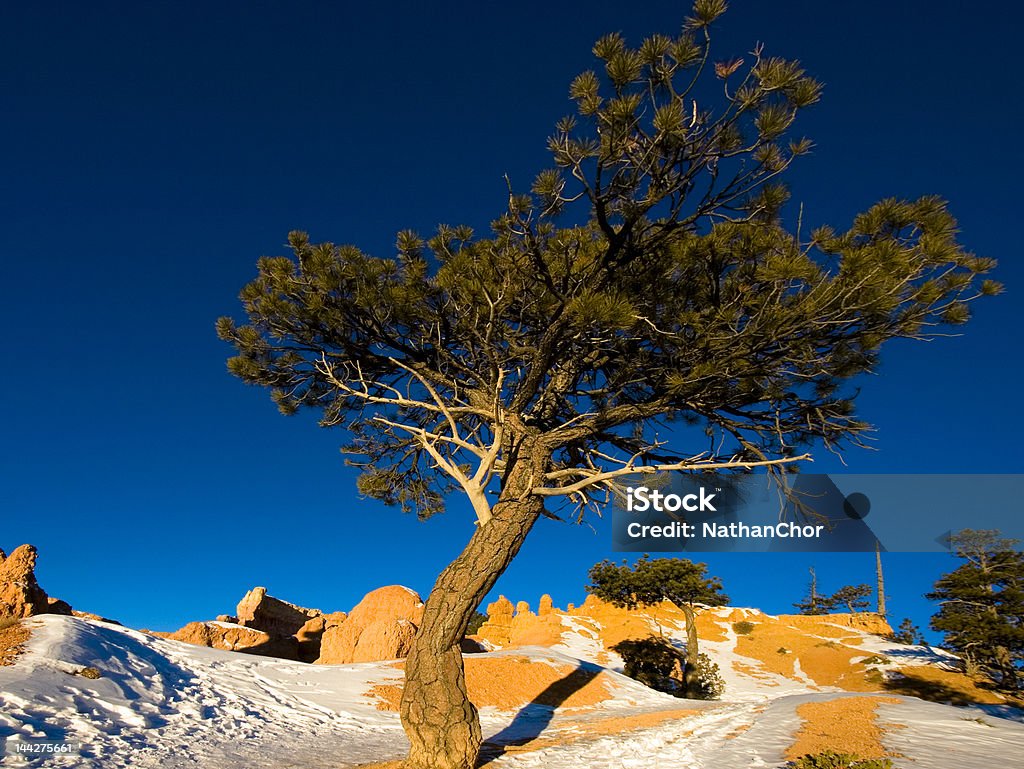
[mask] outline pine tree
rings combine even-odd
[[[1021,685],[1021,667],[1024,663],[1024,554],[1015,550],[1018,541],[1001,538],[998,531],[966,529],[950,538],[956,554],[966,561],[953,571],[942,576],[927,597],[940,603],[940,608],[930,621],[932,629],[944,633],[945,645],[963,656],[968,667],[977,669],[993,678],[1003,689],[1014,690]]]
[[[237,348],[228,370],[247,383],[265,387],[283,414],[314,409],[322,426],[347,430],[346,451],[360,470],[359,492],[425,517],[441,512],[450,493],[464,494],[476,517],[462,552],[436,579],[406,664],[400,715],[410,741],[409,769],[468,769],[476,763],[482,737],[478,715],[468,697],[459,645],[475,611],[543,515],[578,521],[599,510],[637,472],[765,469],[779,480],[818,440],[833,449],[859,444],[869,425],[856,414],[853,379],[875,369],[881,347],[894,338],[926,338],[946,325],[966,322],[970,300],[1000,291],[998,284],[980,277],[995,265],[960,246],[956,222],[941,198],[883,199],[841,230],[795,226],[782,174],[813,145],[792,129],[799,114],[819,100],[821,86],[794,61],[767,55],[759,44],[746,59],[715,62],[710,56],[711,26],[725,10],[725,0],[699,0],[678,35],[652,35],[635,48],[613,33],[593,46],[599,65],[570,84],[575,114],[558,122],[549,141],[553,164],[537,176],[528,195],[510,191],[488,234],[446,224],[430,239],[402,231],[393,256],[371,256],[351,245],[315,243],[301,231],[289,235],[290,256],[264,257],[240,296],[247,322],[221,318],[217,334]],[[660,423],[700,424],[710,439],[699,448],[665,440]]]
[[[667,599],[683,611],[687,622],[687,646],[684,673],[684,688],[688,696],[703,699],[703,691],[699,676],[700,655],[695,613],[700,605],[719,606],[728,604],[728,596],[723,593],[720,579],[706,575],[706,564],[692,562],[685,559],[651,559],[645,554],[631,567],[625,563],[618,565],[606,560],[590,568],[587,591],[616,606],[630,608],[657,606]]]
[[[904,618],[901,622],[896,631],[889,636],[889,639],[897,643],[908,645],[920,644],[923,640],[919,627],[909,618]]]
[[[865,610],[869,604],[869,599],[872,594],[872,590],[870,586],[866,584],[848,585],[842,587],[838,590],[828,599],[828,603],[833,609],[842,606],[852,613]]]
[[[810,578],[807,596],[801,601],[793,604],[800,614],[809,615],[820,615],[829,613],[835,606],[830,597],[820,595],[817,590],[817,581],[815,569],[811,567],[809,568]]]

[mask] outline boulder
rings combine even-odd
[[[71,614],[71,608],[67,603],[55,599],[51,600],[37,582],[34,572],[38,552],[34,546],[26,544],[15,549],[9,556],[0,549],[0,615],[12,616],[20,618],[49,613],[62,614]]]
[[[321,615],[319,610],[300,607],[270,596],[265,587],[255,587],[246,594],[237,606],[236,613],[238,624],[262,631],[272,636],[281,637],[291,636],[297,633],[307,621]]]
[[[315,617],[309,620],[296,632],[295,637],[298,644],[300,661],[313,663],[321,656],[321,643],[324,632],[329,628],[338,627],[346,617],[345,612],[336,612],[331,614]]]
[[[275,638],[265,632],[244,626],[218,622],[191,622],[172,633],[156,633],[163,637],[187,643],[213,648],[292,660],[299,660],[299,647],[295,637]]]
[[[418,594],[403,586],[387,586],[373,591],[365,596],[343,621],[334,622],[325,619],[325,627],[320,639],[320,655],[316,662],[322,664],[340,664],[397,659],[407,655],[422,617],[423,604]]]

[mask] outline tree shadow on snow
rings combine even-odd
[[[477,767],[482,767],[501,756],[511,747],[525,745],[538,738],[551,723],[558,708],[574,694],[582,689],[599,675],[603,669],[598,666],[581,662],[576,669],[547,687],[529,703],[520,709],[510,724],[484,742]]]

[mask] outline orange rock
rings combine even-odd
[[[256,587],[249,591],[238,604],[236,614],[239,624],[265,632],[273,636],[293,636],[308,620],[323,614],[320,610],[301,607],[269,596],[265,587]]]
[[[314,662],[320,655],[322,636],[326,628],[326,621],[323,615],[309,620],[296,632],[295,637],[298,644],[300,660],[306,662]]]
[[[552,597],[548,594],[544,594],[540,600],[538,608],[538,616],[547,616],[553,612],[553,602]]]
[[[313,663],[321,656],[321,646],[323,634],[327,629],[339,626],[347,615],[343,612],[336,612],[331,614],[318,616],[309,620],[296,632],[295,637],[298,644],[300,661]]]
[[[824,627],[838,625],[865,632],[885,636],[891,635],[893,631],[884,616],[871,612],[859,612],[855,613],[840,613],[820,615],[781,615],[777,618],[786,624],[797,628],[816,631]]]
[[[71,610],[71,615],[76,617],[117,625],[123,624],[115,620],[98,615],[90,612],[86,612],[75,610]]]
[[[55,599],[51,600],[37,582],[34,572],[38,552],[34,546],[26,544],[17,548],[8,556],[0,549],[0,615],[22,618],[46,613],[63,614],[70,614],[71,608],[67,603]]]
[[[513,604],[505,596],[500,595],[498,600],[488,605],[486,612],[490,621],[499,624],[510,624],[514,611]]]
[[[320,655],[316,662],[322,664],[339,664],[396,659],[407,655],[422,617],[423,604],[416,592],[401,586],[387,586],[373,591],[365,596],[346,618],[333,624],[325,620],[325,628],[320,639]]]
[[[214,648],[293,660],[298,660],[298,645],[294,638],[275,638],[262,631],[238,625],[216,622],[191,622],[171,634],[156,633],[166,638],[196,645]]]

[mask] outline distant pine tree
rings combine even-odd
[[[819,595],[817,591],[817,586],[816,573],[813,567],[809,567],[809,572],[811,577],[807,596],[801,601],[793,604],[800,614],[809,615],[820,615],[829,613],[834,607],[834,605],[829,597]]]
[[[897,643],[908,645],[922,643],[924,639],[921,634],[919,627],[913,623],[910,618],[904,618],[895,632],[890,635],[889,639]]]
[[[942,576],[926,598],[940,603],[940,608],[931,620],[931,628],[945,634],[945,645],[963,656],[967,667],[977,669],[992,677],[1004,689],[1013,690],[1020,687],[1024,662],[1024,555],[1014,550],[1019,541],[1001,538],[999,531],[966,529],[952,537],[951,541],[957,555],[966,561],[953,571]]]
[[[483,624],[488,621],[488,616],[478,611],[475,611],[467,627],[466,635],[471,635],[477,633]]]
[[[861,584],[859,585],[847,585],[842,587],[833,594],[828,600],[833,609],[839,607],[844,607],[851,613],[865,610],[869,604],[869,600],[872,594],[872,588],[867,584]]]

